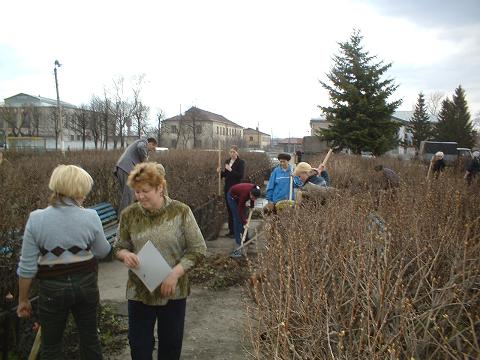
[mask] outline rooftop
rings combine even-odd
[[[243,127],[229,120],[223,116],[215,113],[211,112],[195,107],[191,107],[191,108],[187,110],[183,116],[195,116],[195,120],[204,121],[210,121],[217,122],[236,127],[242,128]],[[175,116],[164,120],[166,121],[177,121],[180,119],[180,115]]]
[[[40,96],[35,96],[24,93],[20,93],[13,96],[4,99],[4,104],[10,106],[14,106],[18,105],[22,106],[26,105],[31,104],[42,107],[57,106],[57,100],[44,97]],[[70,108],[75,109],[76,107],[75,105],[62,101],[60,101],[61,106],[65,108]]]
[[[258,129],[249,128],[245,128],[244,131],[245,134],[245,131],[253,131],[253,132],[261,134],[262,135],[269,136],[271,135],[266,133],[256,130]]]

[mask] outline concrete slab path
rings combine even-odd
[[[246,297],[246,293],[242,287],[234,287],[223,290],[214,290],[193,285],[191,294],[187,301],[187,309],[182,356],[182,360],[242,360],[247,358],[244,339],[245,327],[245,301],[249,301]],[[117,313],[127,316],[127,309],[125,297],[125,289],[128,271],[126,267],[117,260],[109,262],[101,262],[99,270],[99,281],[100,295],[102,303],[112,304]],[[226,237],[220,237],[215,240],[207,242],[208,256],[221,254],[227,257],[234,248],[234,240]],[[113,357],[118,360],[131,359],[128,344],[122,353]],[[251,231],[251,236],[260,225],[260,220],[252,220]],[[220,233],[226,233],[226,226]]]

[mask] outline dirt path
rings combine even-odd
[[[238,360],[247,358],[244,348],[245,344],[244,339],[245,314],[244,303],[246,301],[244,289],[240,287],[233,287],[222,290],[215,290],[193,285],[191,294],[187,301],[187,310],[182,355],[183,360]],[[99,282],[101,301],[112,305],[119,314],[127,315],[125,295],[125,288],[127,276],[127,269],[118,261],[100,263],[99,276]],[[215,240],[207,242],[208,256],[220,254],[227,256],[233,250],[233,239],[221,237]],[[130,359],[129,349],[128,345],[120,355],[116,355],[114,359]],[[253,221],[252,228],[259,226],[259,221]]]

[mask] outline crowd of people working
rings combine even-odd
[[[186,302],[189,291],[188,271],[206,254],[206,244],[190,208],[186,205],[168,196],[165,168],[160,164],[148,161],[149,153],[155,150],[157,144],[154,138],[137,140],[126,149],[118,161],[114,171],[120,190],[119,210],[120,218],[117,240],[112,247],[105,237],[100,219],[94,210],[83,208],[82,204],[92,188],[93,179],[84,169],[73,165],[58,165],[50,176],[49,187],[52,193],[48,207],[31,212],[26,225],[18,269],[19,281],[19,302],[17,310],[18,317],[29,317],[32,313],[29,295],[33,280],[38,278],[39,300],[38,311],[42,331],[41,344],[41,357],[47,359],[62,359],[62,337],[69,313],[73,314],[80,337],[80,354],[82,359],[102,359],[102,353],[97,330],[99,295],[97,276],[97,260],[106,257],[110,252],[130,270],[138,268],[141,262],[138,254],[148,241],[152,243],[171,268],[170,273],[154,291],[149,291],[143,282],[133,271],[129,271],[126,289],[129,323],[128,336],[132,359],[151,359],[155,343],[154,330],[156,324],[158,359],[179,359],[182,347]],[[274,213],[282,202],[292,202],[304,195],[329,192],[331,181],[325,161],[315,168],[305,161],[292,164],[290,154],[282,153],[278,155],[279,164],[272,171],[264,194],[268,202],[265,212]],[[216,170],[224,180],[224,194],[228,217],[228,233],[224,235],[233,238],[236,246],[240,246],[244,227],[247,222],[246,207],[252,207],[261,194],[260,186],[245,181],[245,161],[241,158],[237,146],[232,146],[229,151],[229,158]],[[375,169],[388,189],[400,186],[400,179],[394,170],[378,164]],[[469,185],[480,171],[480,154],[476,150],[464,175]],[[436,178],[445,168],[443,153],[438,152],[432,160],[431,170]],[[0,166],[10,165],[0,151]]]

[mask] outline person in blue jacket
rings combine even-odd
[[[268,201],[267,210],[269,211],[273,211],[277,202],[284,200],[288,200],[290,195],[290,177],[293,176],[293,167],[289,163],[291,156],[285,153],[280,153],[277,157],[280,163],[272,172],[266,190],[266,197]],[[293,187],[297,187],[302,184],[298,178],[294,177],[293,182]],[[292,193],[292,199],[294,198],[293,189],[291,189]]]

